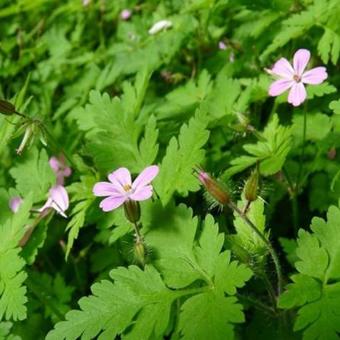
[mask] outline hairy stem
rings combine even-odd
[[[229,205],[230,208],[238,213],[238,214],[249,226],[259,237],[264,243],[266,246],[273,260],[275,267],[277,278],[277,284],[278,286],[277,291],[278,295],[280,295],[282,291],[282,276],[280,264],[278,256],[275,250],[272,245],[265,237],[255,225],[234,203],[230,202]]]

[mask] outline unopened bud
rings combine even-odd
[[[142,240],[139,238],[137,238],[137,239],[134,246],[134,256],[136,261],[143,266],[145,265],[146,250]]]
[[[139,221],[140,217],[140,207],[139,202],[131,200],[127,200],[124,204],[124,209],[126,218],[132,223],[135,223]]]
[[[259,173],[257,169],[255,169],[247,180],[244,187],[244,193],[245,199],[249,202],[255,201],[257,199],[258,193],[259,177]]]
[[[0,113],[7,115],[12,115],[16,113],[16,110],[14,105],[9,102],[4,100],[0,100]]]
[[[223,186],[222,184],[217,181],[217,180],[212,178],[209,174],[201,170],[198,173],[198,178],[205,188],[210,195],[219,203],[223,205],[227,205],[229,203],[230,199],[229,193],[227,191]]]

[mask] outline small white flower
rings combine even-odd
[[[157,22],[149,29],[148,33],[151,35],[154,35],[164,30],[172,27],[172,22],[168,20],[162,20]]]

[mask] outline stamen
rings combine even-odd
[[[301,77],[299,75],[295,74],[293,77],[293,78],[296,82],[300,82],[301,81]]]
[[[128,192],[133,188],[128,184],[127,184],[123,186],[123,189],[127,192]]]

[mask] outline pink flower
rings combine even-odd
[[[11,198],[9,202],[9,206],[11,210],[15,213],[19,210],[20,207],[23,202],[22,198],[18,196]]]
[[[105,212],[113,210],[119,207],[125,202],[130,200],[135,201],[141,201],[149,199],[153,193],[153,188],[150,183],[157,175],[159,171],[159,166],[153,165],[144,169],[132,183],[129,170],[125,168],[120,168],[108,175],[109,182],[100,182],[96,183],[93,189],[94,196],[102,197],[109,196],[100,202],[100,207]]]
[[[227,49],[227,45],[222,41],[219,41],[219,42],[218,46],[220,50],[226,50]]]
[[[52,187],[49,191],[49,196],[46,202],[43,207],[42,207],[37,211],[42,212],[43,212],[47,209],[51,208],[55,210],[56,210],[57,213],[66,218],[67,217],[65,213],[69,206],[69,199],[68,194],[65,188],[61,185],[57,185]]]
[[[50,158],[49,162],[50,166],[56,175],[57,179],[56,183],[58,184],[56,185],[64,185],[64,178],[70,176],[72,172],[71,168],[67,166],[66,165],[65,159],[63,155],[59,157],[58,158],[54,156]]]
[[[280,78],[272,83],[269,89],[269,96],[277,96],[290,89],[288,97],[288,102],[294,106],[298,106],[305,101],[307,95],[304,84],[309,84],[313,85],[320,84],[328,77],[327,72],[325,67],[318,67],[305,71],[305,69],[310,59],[310,52],[305,49],[299,49],[294,55],[293,62],[293,66],[284,58],[279,59],[269,71],[269,73]]]
[[[128,9],[123,9],[125,10],[122,10],[120,14],[120,18],[123,20],[127,20],[131,17],[132,13],[132,11]]]

